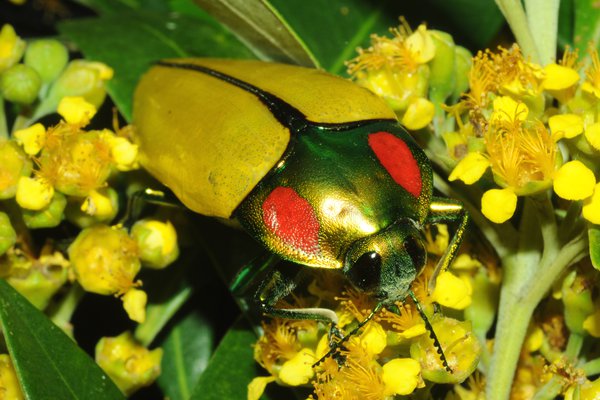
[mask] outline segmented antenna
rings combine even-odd
[[[412,290],[409,290],[409,294],[411,298],[415,304],[418,311],[425,324],[426,328],[429,332],[429,337],[433,340],[435,349],[439,355],[443,365],[448,372],[453,373],[453,370],[449,366],[441,345],[434,331],[432,326],[427,317],[420,303]]]

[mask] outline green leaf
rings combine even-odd
[[[594,47],[597,47],[600,39],[600,8],[596,0],[575,0],[574,4],[575,8],[574,37],[573,43],[579,51],[581,55],[587,54],[586,51],[590,41]]]
[[[65,21],[58,26],[59,31],[74,41],[88,59],[105,62],[115,70],[114,78],[108,83],[108,91],[120,110],[126,118],[130,119],[134,89],[140,76],[155,61],[163,58],[196,56],[236,58],[253,58],[253,54],[222,26],[208,16],[198,18],[177,14],[168,14],[140,12],[130,12],[96,18]]]
[[[0,280],[0,321],[10,354],[19,378],[25,397],[31,399],[83,399],[87,400],[100,399],[120,399],[125,398],[113,383],[89,356],[82,351],[75,343],[16,291],[4,280]]]
[[[600,228],[595,227],[588,230],[589,246],[590,255],[592,264],[596,270],[600,270]]]
[[[195,383],[206,368],[215,345],[214,333],[209,320],[196,310],[188,314],[169,331],[165,340],[159,345],[163,349],[162,372],[157,382],[167,397],[173,400],[187,400],[190,396]]]
[[[560,5],[559,11],[558,34],[558,41],[559,47],[564,49],[567,46],[573,47],[574,14],[574,0],[561,0]]]
[[[195,0],[198,4],[226,26],[252,48],[259,57],[263,59],[292,63],[307,66],[319,66],[314,57],[293,30],[286,23],[268,1],[262,0]],[[307,9],[314,8],[312,4],[310,7],[302,7]]]

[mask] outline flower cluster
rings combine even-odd
[[[477,365],[485,336],[480,337],[470,323],[433,313],[435,302],[458,318],[473,312],[491,313],[486,320],[493,320],[493,309],[484,310],[472,301],[474,286],[480,286],[476,278],[485,271],[480,262],[467,253],[462,253],[453,270],[441,273],[434,290],[429,293],[429,281],[437,259],[448,245],[448,232],[443,225],[439,231],[436,235],[429,234],[428,249],[432,256],[425,270],[413,284],[412,288],[431,323],[451,372],[447,370],[413,301],[399,302],[380,311],[359,331],[340,342],[340,338],[330,335],[329,326],[310,320],[297,321],[274,318],[262,324],[263,334],[255,345],[254,354],[258,363],[269,372],[269,376],[255,378],[249,386],[249,399],[258,399],[269,382],[290,386],[312,386],[312,399],[388,399],[410,394],[426,386],[426,381],[437,383],[460,383],[472,374]],[[354,288],[334,271],[320,271],[302,296],[295,296],[281,307],[324,307],[334,310],[339,318],[338,328],[347,334],[369,315],[375,306],[375,301]]]

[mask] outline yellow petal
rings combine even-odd
[[[431,32],[427,31],[425,24],[421,24],[416,31],[409,36],[405,42],[408,48],[410,49],[413,56],[413,60],[420,64],[424,64],[433,59],[435,55],[435,44],[431,36]]]
[[[503,223],[512,217],[516,209],[517,201],[517,197],[511,189],[492,189],[487,191],[483,194],[481,202],[482,206],[481,210],[485,217],[493,222],[498,223]]]
[[[544,68],[545,76],[542,83],[543,87],[548,90],[560,90],[569,88],[579,81],[579,74],[574,69],[553,63],[548,65]]]
[[[407,395],[413,392],[417,386],[420,380],[421,365],[417,361],[411,358],[396,358],[383,365],[382,370],[382,379],[385,385],[386,396],[395,395]]]
[[[124,308],[130,319],[139,323],[143,323],[145,321],[146,311],[147,296],[145,292],[141,290],[137,289],[129,289],[122,298]]]
[[[111,216],[115,213],[115,205],[110,197],[106,191],[100,192],[96,190],[92,190],[84,201],[81,206],[81,211],[82,211],[90,215],[95,216],[101,219]]]
[[[557,139],[563,137],[567,138],[571,138],[575,137],[583,132],[584,128],[583,122],[583,118],[579,115],[575,114],[558,114],[549,118],[548,122],[552,135]]]
[[[16,202],[23,208],[31,210],[40,210],[49,205],[54,195],[54,188],[44,179],[36,177],[37,178],[25,177],[20,177],[16,194]]]
[[[263,394],[267,384],[275,381],[275,377],[271,376],[266,377],[257,377],[252,380],[248,385],[247,400],[259,400],[262,395]]]
[[[410,339],[421,335],[425,333],[426,333],[426,328],[424,322],[421,321],[409,328],[400,333],[400,336],[406,339]]]
[[[282,366],[278,376],[281,381],[291,386],[297,386],[305,384],[309,382],[313,375],[312,365],[316,360],[314,353],[310,348],[304,348],[291,359],[285,362]]]
[[[595,185],[593,195],[585,200],[582,212],[583,217],[593,224],[600,224],[600,183]]]
[[[596,309],[594,313],[590,315],[584,320],[583,324],[583,328],[592,336],[597,338],[600,337],[600,309]]]
[[[461,180],[466,184],[472,184],[480,179],[490,165],[489,160],[482,154],[478,152],[470,152],[459,162],[449,176],[449,181],[453,181],[457,179]]]
[[[437,303],[450,308],[461,310],[469,306],[471,302],[472,286],[468,280],[464,280],[447,271],[444,271],[438,276],[432,297]]]
[[[525,348],[530,352],[534,352],[540,349],[543,343],[544,337],[544,332],[540,327],[536,326],[531,333],[527,336],[525,343]]]
[[[41,149],[45,143],[46,131],[45,127],[41,123],[37,123],[27,128],[15,131],[13,135],[17,142],[22,145],[26,153],[30,155],[34,155],[38,153]]]
[[[582,200],[592,195],[596,183],[594,173],[581,162],[576,160],[563,164],[555,174],[553,185],[557,195],[567,200]]]
[[[92,104],[86,101],[83,97],[77,96],[72,97],[68,96],[63,98],[62,98],[57,108],[57,112],[64,118],[67,123],[84,126],[87,125],[96,112],[96,107]]]
[[[500,121],[522,121],[526,119],[529,111],[528,107],[523,102],[519,102],[508,96],[502,96],[494,99],[493,104],[493,112],[490,120],[493,121],[497,120]]]
[[[360,341],[362,345],[370,354],[375,355],[380,354],[385,348],[387,344],[387,335],[385,331],[381,326],[381,325],[375,322],[371,322],[366,328],[362,334],[361,333]]]
[[[589,125],[585,128],[585,136],[588,142],[591,146],[597,150],[600,150],[600,122],[596,122]]]
[[[435,111],[434,104],[425,98],[418,98],[410,103],[402,119],[401,123],[409,130],[416,130],[424,128],[432,121]]]

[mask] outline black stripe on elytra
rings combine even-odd
[[[309,125],[315,126],[321,129],[329,131],[337,132],[360,127],[364,125],[382,121],[391,121],[386,119],[378,119],[354,121],[342,123],[326,123],[309,121],[303,113],[279,97],[257,87],[247,82],[243,81],[224,73],[200,65],[188,63],[180,63],[164,61],[158,61],[157,65],[173,68],[185,69],[203,73],[238,87],[256,96],[271,112],[274,116],[281,124],[289,129],[291,133],[296,133],[301,131]]]

